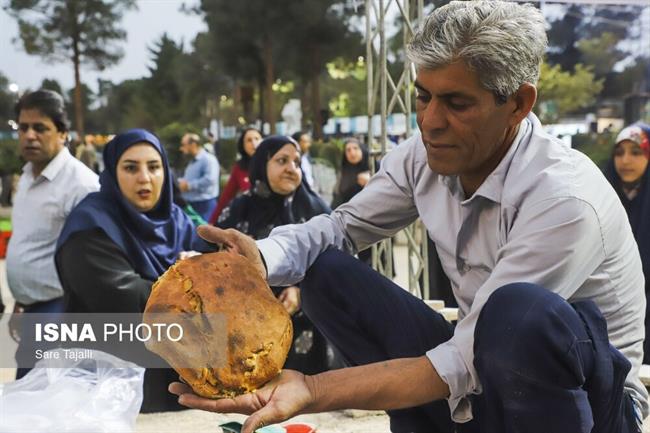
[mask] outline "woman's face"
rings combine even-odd
[[[643,151],[638,144],[630,140],[624,140],[617,144],[614,153],[614,162],[616,171],[623,182],[628,183],[633,183],[639,180],[643,175],[648,164],[648,160],[645,156]]]
[[[277,194],[284,195],[288,195],[294,192],[298,187],[302,180],[302,173],[300,167],[300,154],[295,145],[288,143],[282,147],[279,151],[275,153],[267,163],[267,177],[271,190]]]
[[[262,139],[261,135],[258,131],[254,130],[248,130],[245,134],[243,141],[243,148],[247,155],[252,156],[257,148]]]
[[[147,212],[153,209],[159,201],[165,178],[161,155],[153,146],[145,142],[141,142],[131,146],[121,155],[117,165],[117,179],[120,190],[129,203],[141,212]]]
[[[362,151],[359,145],[355,142],[347,142],[345,148],[345,156],[347,160],[350,164],[355,165],[361,162],[363,155]]]

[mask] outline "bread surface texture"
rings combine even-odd
[[[228,398],[254,391],[279,374],[285,362],[292,340],[293,334],[290,316],[252,263],[243,256],[229,252],[219,252],[199,255],[176,262],[154,284],[142,318],[145,323],[155,322],[159,316],[153,313],[176,313],[183,326],[183,338],[178,342],[152,340],[146,343],[148,349],[165,359],[198,395],[209,398]],[[176,317],[171,314],[164,317]]]

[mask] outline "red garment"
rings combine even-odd
[[[214,225],[222,211],[238,193],[248,191],[250,187],[249,175],[248,170],[241,168],[239,164],[235,162],[228,181],[220,197],[216,207],[209,219],[209,224]]]

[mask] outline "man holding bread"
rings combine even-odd
[[[289,285],[302,280],[303,310],[353,367],[307,376],[287,369],[257,392],[219,401],[197,397],[185,384],[175,383],[169,387],[186,406],[212,411],[249,413],[244,432],[300,414],[349,408],[388,410],[393,432],[603,433],[640,432],[641,420],[648,414],[647,393],[638,378],[644,335],[644,282],[639,255],[621,203],[597,167],[588,158],[545,133],[532,110],[538,94],[535,86],[546,47],[545,23],[540,11],[531,6],[499,1],[454,2],[433,11],[412,40],[406,52],[417,67],[417,120],[420,131],[383,158],[382,166],[363,191],[329,215],[318,216],[303,224],[276,228],[268,238],[254,242],[237,231],[200,226],[199,235],[251,259],[271,285]],[[349,255],[409,226],[419,216],[436,248],[459,305],[459,320],[455,328],[422,302]]]

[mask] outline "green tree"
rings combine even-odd
[[[235,81],[255,81],[261,90],[260,95],[260,110],[263,114],[263,120],[269,123],[273,133],[275,126],[276,113],[274,107],[273,86],[279,71],[284,65],[280,62],[276,62],[277,52],[281,47],[282,33],[290,31],[295,24],[287,15],[288,6],[293,0],[279,0],[272,2],[265,0],[232,1],[228,0],[201,0],[200,9],[204,14],[215,50],[214,61],[224,64],[224,68]],[[248,95],[244,95],[246,100],[252,99]]]
[[[621,93],[621,89],[627,87],[626,80],[636,73],[634,62],[643,62],[637,48],[647,36],[640,19],[642,7],[633,5],[612,7],[606,6],[580,5],[574,4],[566,6],[554,6],[562,10],[563,14],[554,14],[557,18],[551,17],[551,26],[548,32],[549,46],[547,58],[550,65],[560,65],[562,70],[571,71],[577,64],[592,65],[596,80],[602,80],[602,90],[596,97],[596,104],[608,98],[621,100],[626,92]],[[626,73],[613,68],[617,63],[629,56],[635,60],[627,64],[627,68],[633,70]]]
[[[338,58],[326,65],[327,69],[327,76],[324,80],[323,89],[323,95],[328,101],[328,105],[333,116],[343,116],[341,117],[367,115],[367,93],[366,76],[367,74],[365,60],[361,57],[355,62],[346,62],[345,59]]]
[[[558,18],[551,21],[551,26],[548,32],[549,42],[548,60],[551,65],[560,64],[563,70],[572,70],[577,63],[591,64],[583,55],[584,53],[580,48],[581,40],[601,39],[601,43],[607,39],[614,44],[620,40],[627,39],[639,39],[634,33],[632,22],[639,17],[640,8],[633,6],[625,6],[613,8],[609,7],[595,7],[588,5],[572,4],[560,7],[563,13]],[[611,34],[602,39],[605,33]]]
[[[179,79],[179,65],[183,57],[183,49],[182,44],[178,44],[168,37],[166,33],[149,49],[152,65],[149,69],[151,75],[143,83],[143,95],[151,112],[155,114],[156,126],[162,126],[177,120],[182,96],[182,86]]]
[[[118,84],[114,84],[111,82],[103,82],[102,88],[102,92],[104,103],[93,111],[93,115],[98,126],[98,130],[107,133],[115,133],[125,129],[138,126],[148,128],[153,126],[153,118],[146,105],[142,100],[142,96],[145,79],[137,79],[133,80],[126,80]]]
[[[46,78],[42,80],[40,87],[42,89],[51,90],[57,93],[63,97],[65,96],[61,86],[59,82],[55,79],[52,79]]]
[[[602,77],[611,72],[615,64],[626,57],[626,54],[616,47],[621,38],[612,32],[605,32],[598,36],[590,39],[582,39],[577,42],[577,47],[581,54],[582,62],[593,67],[593,71],[597,77]]]
[[[585,107],[592,105],[595,101],[603,86],[603,79],[596,80],[591,66],[585,66],[577,63],[573,72],[562,70],[560,65],[551,66],[545,62],[541,66],[540,78],[537,86],[538,90],[538,99],[535,110],[543,123],[553,123],[563,116]]]
[[[638,92],[650,91],[650,58],[646,57],[638,57],[635,62],[619,73],[615,74],[610,74],[606,76],[605,86],[602,97],[618,98],[625,96],[631,93]]]
[[[200,130],[193,124],[187,123],[173,122],[156,131],[167,153],[169,165],[178,171],[184,166],[186,162],[183,155],[179,150],[181,139],[185,133],[200,133]]]
[[[194,123],[201,118],[201,123],[207,126],[207,122],[211,119],[220,116],[219,107],[219,102],[222,95],[231,94],[232,88],[232,80],[224,73],[222,65],[213,63],[209,60],[210,54],[208,54],[213,48],[207,33],[199,33],[193,42],[191,51],[183,54],[179,62],[177,76],[180,81],[181,95],[180,112],[177,117],[185,122]]]
[[[97,133],[101,131],[96,123],[96,119],[92,117],[91,108],[95,100],[95,94],[85,83],[81,83],[81,92],[82,96],[81,101],[81,110],[85,126],[84,131],[87,132]],[[70,104],[68,101],[73,101],[75,96],[76,88],[71,88],[65,96],[66,102],[66,110],[70,119],[75,114],[76,106]],[[80,140],[83,140],[83,136],[79,136]]]
[[[15,118],[14,108],[17,101],[15,95],[9,91],[9,86],[10,82],[6,76],[0,72],[0,131],[7,132],[12,130],[9,124],[10,120],[18,121]]]
[[[230,91],[229,81],[223,77],[223,73],[206,60],[210,50],[204,44],[206,34],[199,34],[193,43],[194,51],[187,53],[183,48],[183,44],[174,41],[165,34],[150,47],[150,59],[149,76],[116,84],[106,81],[100,83],[96,110],[91,112],[91,117],[100,130],[112,132],[134,127],[141,127],[156,131],[172,123],[181,124],[207,124],[207,119],[214,117],[215,113],[209,112],[206,108],[207,103],[212,101],[216,106],[219,96]]]
[[[282,83],[297,82],[295,87],[303,104],[303,118],[307,117],[307,107],[317,136],[321,125],[321,110],[327,106],[321,103],[321,82],[325,75],[325,64],[340,56],[351,59],[363,53],[363,46],[359,32],[348,25],[349,16],[345,1],[325,0],[283,0],[272,2],[264,0],[248,0],[244,2],[234,2],[227,0],[202,0],[200,7],[209,29],[208,35],[214,48],[211,60],[229,76],[234,84],[236,100],[241,101],[245,120],[251,122],[252,118],[251,104],[254,99],[252,88],[255,84],[259,89],[257,100],[260,105],[261,118],[270,124],[273,131],[275,121],[281,109],[281,101],[289,96]]]
[[[86,64],[100,70],[116,63],[124,53],[115,43],[124,39],[127,33],[117,26],[125,11],[136,6],[134,0],[9,0],[6,10],[17,20],[22,44],[27,53],[42,56],[47,62],[71,61],[74,67],[75,81],[74,103],[75,109],[75,129],[83,135],[84,127],[80,65]]]
[[[293,24],[283,35],[285,39],[281,44],[287,47],[286,51],[291,60],[289,64],[293,73],[301,78],[303,93],[309,88],[309,98],[301,97],[303,101],[309,99],[314,136],[322,139],[322,110],[328,106],[321,103],[321,93],[320,84],[326,72],[326,64],[337,58],[351,62],[355,61],[365,50],[360,33],[348,23],[349,16],[344,4],[330,0],[304,0],[300,2],[291,2],[286,16]],[[303,117],[305,117],[306,104],[303,104]]]

